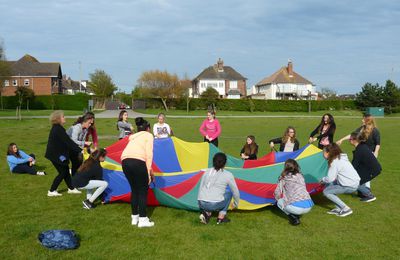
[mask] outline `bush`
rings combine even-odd
[[[92,97],[86,94],[79,93],[75,95],[59,95],[39,96],[35,96],[33,100],[30,101],[29,108],[34,109],[40,110],[38,109],[53,110],[57,109],[66,110],[85,110],[88,106],[88,100],[92,98]],[[5,109],[15,109],[18,105],[18,98],[15,96],[10,96],[6,97],[3,97],[3,104]],[[23,104],[22,107],[26,106],[26,104]]]
[[[252,111],[289,112],[295,111],[304,112],[308,112],[309,101],[305,100],[274,100],[240,99],[218,99],[215,104],[218,110],[229,111],[247,111],[254,112]],[[356,103],[351,100],[325,100],[323,101],[311,101],[311,107],[312,111],[329,110],[336,110],[357,109]],[[200,98],[190,98],[189,110],[206,110],[208,106],[208,100]],[[173,109],[186,110],[186,99],[170,99],[167,103],[170,108]],[[146,99],[140,99],[146,101],[146,108],[159,109],[164,109],[160,99],[150,98]]]

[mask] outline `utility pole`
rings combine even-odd
[[[82,72],[81,67],[81,61],[79,61],[79,91],[82,92],[81,86],[82,82],[82,75],[81,70]]]

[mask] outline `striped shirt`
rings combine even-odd
[[[308,204],[311,206],[313,205],[310,195],[307,191],[305,181],[303,175],[300,173],[295,174],[289,173],[285,176],[280,178],[276,188],[274,194],[276,200],[283,198],[285,203],[284,202],[284,206],[296,204],[296,202],[307,201],[312,202]]]

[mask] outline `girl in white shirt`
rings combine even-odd
[[[166,123],[165,122],[165,114],[163,113],[159,113],[158,116],[158,123],[154,124],[153,129],[153,133],[155,138],[167,138],[172,135],[172,132],[170,126]]]

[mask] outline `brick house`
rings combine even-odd
[[[4,86],[2,94],[4,96],[14,96],[16,88],[19,86],[29,87],[34,91],[35,95],[48,95],[62,93],[62,75],[60,62],[48,62],[44,63],[40,62],[34,57],[27,54],[17,61],[7,61],[11,70],[11,78],[4,81]]]
[[[291,100],[304,99],[317,99],[318,95],[316,91],[316,87],[313,83],[297,73],[293,69],[293,64],[291,60],[289,60],[288,65],[280,68],[280,69],[271,75],[263,79],[256,84],[253,88],[251,97],[254,99],[287,99]]]
[[[242,97],[246,97],[246,82],[247,78],[244,77],[230,66],[224,66],[223,60],[219,59],[216,64],[205,69],[195,78],[192,81],[192,88],[190,92],[191,96],[195,97],[199,97],[209,86],[217,90],[221,98],[238,99]]]

